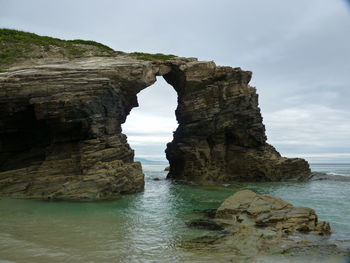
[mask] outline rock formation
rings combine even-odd
[[[318,221],[318,217],[313,209],[305,207],[295,207],[291,204],[278,198],[267,195],[260,195],[248,190],[244,190],[236,193],[223,202],[214,215],[210,211],[211,218],[197,219],[187,223],[189,227],[204,228],[210,230],[219,230],[224,235],[208,237],[190,242],[187,245],[203,246],[208,248],[229,251],[233,251],[235,254],[249,256],[280,253],[285,254],[298,254],[310,256],[314,253],[320,255],[324,252],[326,256],[333,255],[345,255],[347,249],[337,245],[335,240],[328,240],[327,237],[330,233],[330,227],[328,222]]]
[[[309,164],[304,160],[283,158],[271,145],[266,144],[265,130],[261,117],[256,89],[248,84],[251,78],[251,72],[236,68],[216,66],[214,62],[205,62],[190,58],[173,58],[164,60],[146,61],[126,53],[117,53],[104,57],[88,57],[52,62],[43,61],[19,67],[13,67],[0,74],[0,195],[25,198],[83,200],[108,199],[120,194],[141,191],[144,183],[141,165],[133,160],[134,154],[120,128],[132,108],[138,106],[137,93],[154,83],[157,76],[163,76],[167,82],[173,86],[178,95],[178,106],[176,110],[176,116],[179,126],[174,134],[174,140],[167,145],[166,154],[170,164],[169,178],[189,182],[204,183],[219,183],[235,181],[262,181],[307,180],[310,174]]]

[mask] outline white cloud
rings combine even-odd
[[[275,146],[284,154],[291,154],[295,153],[302,154],[303,152],[324,153],[331,153],[335,150],[341,153],[350,151],[350,142],[349,138],[350,132],[350,116],[349,112],[331,108],[320,105],[302,105],[298,108],[289,108],[265,114],[264,121],[267,127],[267,133],[270,143]]]
[[[165,117],[149,114],[151,113],[144,113],[140,111],[134,112],[132,111],[130,115],[127,119],[125,124],[123,124],[123,132],[127,134],[142,134],[146,135],[151,134],[171,134],[177,128],[177,123],[174,116],[173,118],[169,117]]]
[[[173,140],[172,136],[149,136],[145,135],[147,136],[128,136],[128,141],[130,144],[135,146],[140,145],[145,145],[143,146],[150,145],[161,144],[165,144]]]

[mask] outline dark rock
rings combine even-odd
[[[201,210],[194,210],[194,212],[203,214],[207,217],[209,218],[213,218],[217,215],[216,214],[217,209],[205,209]]]
[[[186,224],[188,227],[200,229],[215,230],[223,230],[223,227],[220,225],[215,221],[211,219],[196,219],[194,220],[189,221],[191,222],[186,222]]]
[[[180,246],[181,247],[187,249],[197,249],[195,250],[201,249],[205,249],[209,248],[211,249],[219,239],[223,237],[221,236],[211,236],[207,235],[205,236],[201,236],[193,239],[189,241],[183,241],[179,244]]]
[[[156,178],[158,177],[152,179],[155,181],[160,181],[160,178]]]
[[[168,167],[165,167],[164,171],[170,171],[170,166],[166,166]]]

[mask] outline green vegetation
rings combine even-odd
[[[102,56],[115,54],[116,52],[112,49],[98,42],[87,40],[63,40],[56,38],[45,36],[40,36],[36,34],[27,32],[10,29],[0,28],[0,72],[3,72],[12,65],[23,62],[27,60],[33,60],[43,58],[66,58],[70,59],[75,57],[94,56]],[[164,61],[176,57],[175,55],[168,55],[159,53],[155,54],[137,52],[129,54],[138,59],[148,61]]]
[[[67,42],[75,44],[89,45],[98,47],[99,48],[102,50],[108,51],[112,51],[114,50],[109,47],[103,44],[90,40],[85,40],[77,39],[75,40],[67,40]]]
[[[90,55],[108,55],[114,52],[112,49],[104,45],[94,41],[84,40],[63,40],[46,36],[40,36],[33,33],[9,29],[0,29],[0,67],[3,68],[2,71],[7,67],[16,62],[28,59],[34,59],[53,56],[65,57],[70,58]]]
[[[133,56],[134,56],[138,59],[148,61],[163,61],[176,57],[175,55],[169,54],[163,54],[159,53],[153,54],[147,53],[136,52],[129,54]]]

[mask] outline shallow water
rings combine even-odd
[[[141,262],[235,262],[231,253],[220,253],[198,250],[183,249],[178,245],[182,242],[196,237],[212,234],[210,231],[190,229],[185,226],[185,221],[202,216],[193,210],[200,209],[217,208],[223,200],[238,190],[248,188],[261,193],[266,193],[280,197],[298,206],[306,206],[314,208],[319,215],[319,219],[329,221],[335,233],[332,238],[343,239],[350,237],[350,182],[317,181],[305,183],[241,183],[231,187],[203,187],[175,184],[165,179],[166,174],[163,170],[165,166],[159,165],[143,165],[146,176],[145,192],[121,197],[119,200],[107,202],[78,203],[64,202],[47,202],[24,200],[0,199],[0,262]],[[350,171],[350,164],[346,167],[335,167],[315,165],[312,170],[331,172],[344,171]],[[295,262],[285,259],[278,258],[275,262]],[[272,262],[270,258],[266,261],[261,260],[255,262]],[[159,177],[160,181],[152,180]]]

